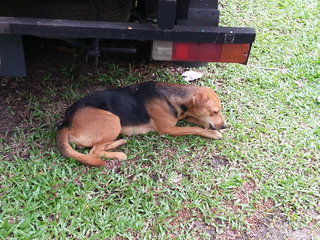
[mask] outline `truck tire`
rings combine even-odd
[[[131,14],[132,0],[9,0],[0,0],[0,16],[21,17],[41,18],[58,19],[83,20],[125,22],[129,20]]]

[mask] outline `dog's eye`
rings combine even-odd
[[[219,111],[213,111],[212,114],[214,115],[219,113]]]

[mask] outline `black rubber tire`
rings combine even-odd
[[[59,19],[82,20],[105,21],[112,21],[125,22],[129,20],[131,14],[132,4],[132,0],[0,0],[0,16],[24,17],[39,18]]]

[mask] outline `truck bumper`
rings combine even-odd
[[[155,24],[111,22],[84,21],[49,19],[26,18],[10,17],[0,17],[0,38],[4,39],[5,35],[15,36],[28,35],[48,38],[67,39],[81,39],[86,38],[109,39],[137,40],[142,41],[155,41],[178,42],[182,43],[186,42],[197,43],[224,44],[248,44],[250,45],[254,42],[256,34],[254,28],[230,27],[192,26],[184,25],[174,25],[172,29],[164,29]],[[17,74],[10,72],[6,69],[6,65],[0,64],[0,75],[6,75],[17,76]],[[0,48],[0,56],[3,56],[3,49]],[[1,61],[11,61],[7,57]],[[17,63],[17,58],[13,64],[15,65],[24,63]]]

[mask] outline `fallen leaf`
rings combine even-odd
[[[205,71],[187,71],[182,74],[182,75],[184,78],[184,80],[189,82],[200,78],[205,74],[208,72]]]

